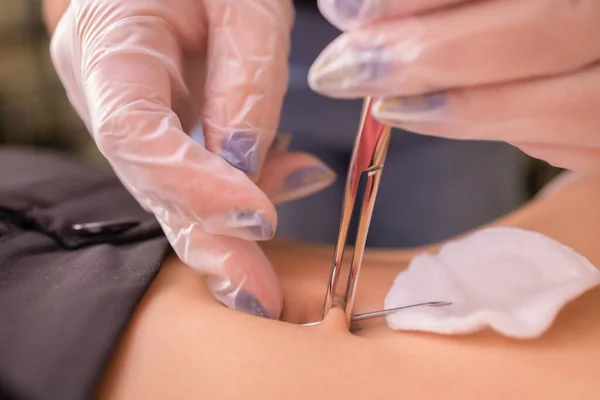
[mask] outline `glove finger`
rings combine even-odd
[[[194,269],[204,274],[208,274],[208,285],[215,298],[231,309],[262,317],[277,319],[281,313],[283,301],[277,276],[270,262],[256,243],[228,236],[214,235],[208,233],[198,224],[182,220],[178,216],[168,215],[164,218],[157,218],[179,258]]]
[[[471,2],[476,0],[415,0],[409,1],[387,0],[319,0],[318,3],[320,11],[326,19],[339,29],[343,31],[352,30],[378,20],[387,19],[392,17],[405,16],[421,13],[461,3]]]
[[[600,102],[600,63],[573,74],[495,85],[453,90],[421,96],[378,99],[373,106],[373,115],[383,122],[419,133],[458,139],[507,141],[590,147],[600,147],[598,132],[600,125],[600,115],[597,111],[597,106]]]
[[[186,89],[181,78],[180,47],[168,24],[158,17],[128,17],[97,37],[97,45],[86,53],[82,67],[85,96],[88,106],[93,134],[98,146],[129,190],[144,206],[160,216],[174,213],[189,221],[200,223],[207,232],[231,235],[250,240],[263,240],[272,237],[276,223],[276,212],[270,201],[248,177],[196,143],[183,132],[179,119],[171,109],[173,93],[180,93]]]
[[[333,97],[354,98],[370,95],[381,96],[406,96],[440,91],[452,88],[467,87],[535,78],[576,71],[600,59],[600,47],[593,45],[600,34],[600,2],[580,2],[577,7],[561,2],[542,0],[507,0],[502,1],[479,1],[416,17],[391,20],[344,34],[331,44],[318,59],[311,69],[309,79],[314,90]]]
[[[288,81],[287,57],[289,52],[293,11],[290,0],[254,0],[238,1],[206,0],[205,5],[209,23],[209,38],[203,120],[206,144],[208,150],[221,156],[233,166],[255,178],[259,175],[262,163],[276,132],[283,100]]]
[[[307,153],[295,152],[280,152],[270,154],[266,159],[263,173],[257,185],[262,189],[274,204],[280,204],[307,197],[320,191],[331,185],[336,180],[336,175],[334,171],[317,158]]]

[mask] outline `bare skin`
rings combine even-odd
[[[297,323],[318,320],[329,270],[331,249],[324,246],[273,242],[264,247],[276,267],[284,289],[286,305],[282,321],[271,321],[230,311],[213,300],[206,288],[204,279],[173,257],[169,258],[141,304],[112,361],[97,398],[120,399],[209,398],[213,399],[402,398],[435,399],[506,399],[510,398],[577,399],[596,399],[600,386],[600,315],[597,311],[600,300],[600,289],[592,290],[566,307],[550,330],[541,339],[520,342],[506,339],[490,332],[458,337],[391,331],[382,320],[364,325],[362,331],[353,336],[345,327],[341,310],[335,309],[321,326],[301,327]],[[600,178],[582,178],[548,197],[536,201],[495,224],[517,226],[549,235],[588,257],[593,264],[600,265],[599,235],[600,231]],[[420,249],[413,251],[372,251],[367,254],[360,282],[356,312],[378,309],[395,276]]]
[[[266,320],[230,311],[217,303],[207,291],[204,279],[172,256],[166,260],[160,273],[140,305],[112,360],[97,393],[99,399],[292,399],[328,398],[359,399],[407,398],[430,399],[506,399],[510,398],[577,399],[596,399],[600,390],[600,315],[597,311],[600,300],[600,289],[593,290],[566,307],[548,333],[538,340],[523,342],[511,341],[489,332],[461,337],[450,337],[390,331],[382,320],[366,324],[356,336],[347,332],[340,310],[333,310],[323,324],[315,327],[299,327],[297,323],[318,320],[329,268],[331,249],[323,246],[272,242],[264,248],[277,270],[286,295],[283,321]],[[497,223],[541,232],[571,247],[600,266],[600,205],[600,178],[586,178],[573,183],[553,196],[534,202]],[[379,309],[394,278],[421,249],[412,251],[372,251],[367,254],[360,282],[356,312]],[[52,33],[70,0],[44,0],[44,14],[48,29]]]

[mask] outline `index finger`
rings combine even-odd
[[[208,22],[207,77],[206,81],[203,116],[205,142],[208,150],[221,156],[233,166],[252,176],[258,175],[267,150],[275,135],[279,121],[279,117],[288,82],[287,59],[290,47],[290,35],[293,18],[293,8],[290,0],[251,0],[237,1],[205,0]]]
[[[318,4],[322,14],[334,25],[343,31],[347,31],[362,26],[367,25],[377,20],[401,16],[407,16],[419,14],[462,3],[471,2],[475,0],[365,0],[319,0]]]
[[[86,50],[85,56],[94,62],[83,65],[83,88],[91,117],[94,138],[101,151],[107,158],[121,179],[137,200],[159,217],[175,214],[185,220],[201,224],[206,231],[215,234],[225,234],[255,240],[271,238],[276,224],[276,213],[274,207],[264,193],[246,176],[200,146],[183,132],[180,121],[171,108],[171,95],[183,86],[179,61],[180,47],[169,25],[161,18],[141,15],[118,20],[118,29],[108,29],[99,37],[97,49]]]

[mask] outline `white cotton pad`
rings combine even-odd
[[[418,307],[399,311],[387,317],[388,327],[397,330],[425,331],[443,334],[467,334],[489,327],[507,337],[523,339],[539,337],[549,328],[560,310],[565,304],[600,283],[600,273],[588,260],[569,248],[541,234],[514,228],[499,227],[482,230],[462,239],[447,243],[437,255],[422,254],[415,257],[407,269],[399,274],[385,300],[385,309],[432,301],[447,301],[453,304],[443,307]]]

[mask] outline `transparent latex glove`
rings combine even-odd
[[[313,66],[309,78],[312,89],[326,95],[342,98],[355,98],[371,95],[379,97],[374,106],[374,115],[383,122],[415,132],[458,139],[508,141],[533,156],[559,166],[582,171],[600,171],[600,114],[597,110],[600,96],[600,1],[540,0],[319,0],[320,9],[329,20],[345,32],[323,52]]]
[[[277,153],[265,161],[273,173],[264,175],[259,181],[259,171],[274,137],[287,80],[287,60],[293,9],[290,0],[73,0],[57,26],[51,42],[52,59],[71,102],[86,124],[98,146],[127,188],[145,209],[155,214],[178,256],[191,267],[210,275],[211,288],[219,300],[234,309],[277,318],[281,308],[281,296],[275,273],[254,241],[270,239],[276,228],[276,211],[269,197],[280,202],[310,194],[330,184],[334,174],[318,160],[306,154]],[[185,135],[200,121],[203,127],[204,147]]]

